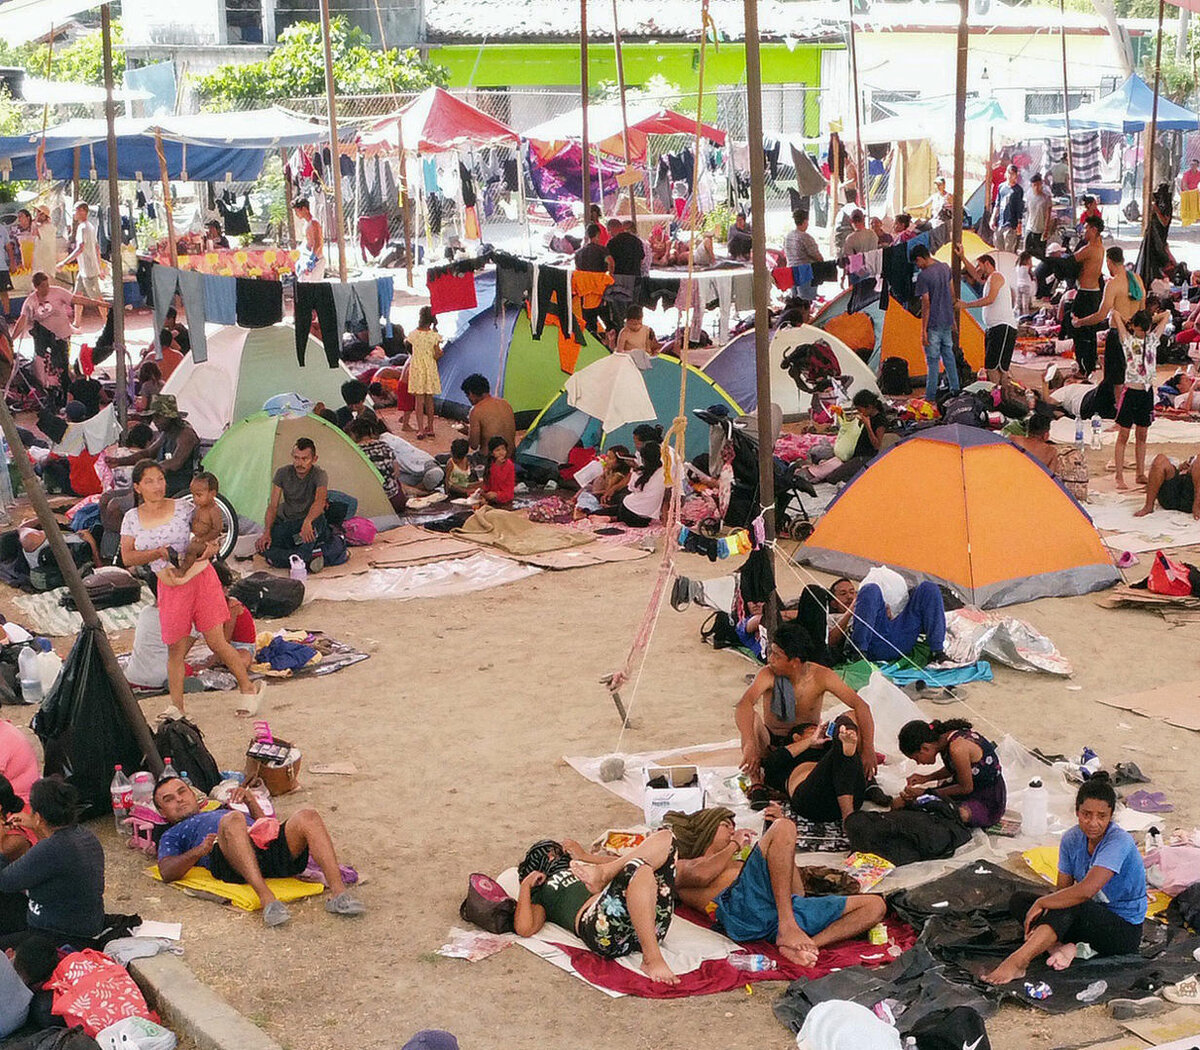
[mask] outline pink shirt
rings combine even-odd
[[[27,802],[32,785],[41,775],[38,760],[32,746],[27,737],[20,729],[7,720],[0,720],[0,771],[10,782],[16,794]]]
[[[1184,190],[1194,190],[1200,187],[1200,170],[1193,170],[1189,168],[1184,174],[1182,178],[1182,185]]]
[[[73,303],[71,293],[57,286],[51,286],[44,301],[34,292],[27,297],[22,307],[22,314],[30,326],[35,322],[39,323],[58,339],[68,339],[72,333]]]

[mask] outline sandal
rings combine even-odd
[[[784,794],[763,784],[758,784],[746,789],[745,793],[752,811],[760,811],[766,808],[773,802],[784,802],[788,800]]]
[[[234,713],[240,716],[253,716],[259,713],[266,685],[265,681],[260,680],[256,684],[256,688],[253,694],[238,693],[238,703]]]

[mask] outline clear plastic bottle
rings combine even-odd
[[[303,558],[298,554],[293,554],[290,559],[290,567],[289,574],[291,579],[296,580],[303,581],[307,580],[308,570]]]
[[[39,704],[43,696],[42,683],[37,649],[35,643],[23,647],[18,657],[18,665],[22,699],[25,704]]]
[[[1035,778],[1030,781],[1022,805],[1022,831],[1025,835],[1040,837],[1047,833],[1048,825],[1048,797],[1041,778]]]
[[[1101,430],[1102,426],[1101,419],[1098,414],[1094,414],[1091,420],[1091,449],[1098,450],[1102,448]]]
[[[1075,435],[1075,444],[1081,451],[1084,447],[1084,422],[1081,416],[1076,418]]]
[[[729,963],[736,969],[748,972],[761,972],[773,970],[777,968],[776,962],[765,955],[741,951],[729,954],[728,959]]]
[[[122,766],[119,764],[115,766],[114,776],[110,786],[110,795],[115,825],[117,830],[120,834],[127,835],[131,833],[130,827],[124,823],[129,814],[132,804],[132,783],[124,774]]]
[[[145,772],[138,772],[131,778],[132,786],[132,805],[150,806],[153,802],[154,779],[151,773]]]
[[[176,778],[180,775],[173,766],[172,761],[170,756],[165,756],[164,761],[164,769],[160,779],[164,780],[170,778]]]

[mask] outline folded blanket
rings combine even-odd
[[[483,505],[475,511],[454,534],[478,543],[494,547],[512,554],[523,555],[536,554],[591,543],[595,537],[588,534],[530,521],[524,514]]]

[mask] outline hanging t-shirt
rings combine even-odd
[[[430,307],[435,315],[446,312],[476,308],[477,301],[474,271],[461,274],[446,273],[432,278],[427,278],[427,285],[430,297]]]

